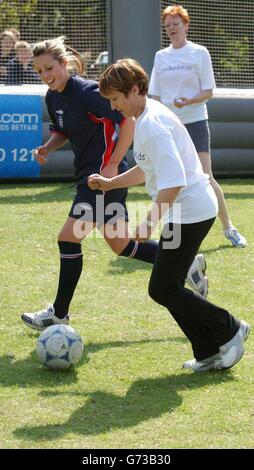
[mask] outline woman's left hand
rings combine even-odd
[[[110,162],[101,170],[101,174],[103,177],[110,178],[111,178],[118,175],[118,163]]]
[[[184,97],[180,96],[182,97],[178,97],[174,99],[174,106],[177,108],[181,108],[189,104],[189,102],[188,98]]]

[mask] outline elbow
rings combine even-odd
[[[213,97],[213,89],[204,89],[202,90],[201,91],[201,95],[200,95],[202,98],[202,100],[207,100]]]

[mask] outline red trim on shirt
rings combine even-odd
[[[124,116],[120,124],[119,125],[120,129],[126,121],[126,117],[125,119]]]
[[[100,168],[100,172],[109,162],[115,147],[115,142],[113,139],[113,137],[115,133],[115,127],[113,123],[110,119],[104,117],[100,118],[99,118],[95,116],[91,113],[89,112],[88,114],[90,119],[95,123],[97,124],[102,123],[104,127],[105,150],[105,151],[102,157],[102,163]]]

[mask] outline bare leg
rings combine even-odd
[[[123,219],[117,219],[117,224],[111,225],[109,224],[101,226],[99,229],[103,236],[105,240],[112,250],[112,251],[118,255],[124,250],[130,241],[133,237],[129,229],[128,223]]]
[[[204,173],[209,174],[210,178],[210,182],[214,190],[218,200],[219,211],[218,215],[220,219],[223,226],[224,231],[228,229],[230,225],[230,221],[227,207],[226,203],[222,189],[213,176],[211,162],[211,157],[209,153],[207,152],[202,152],[198,153],[200,161],[202,165]]]
[[[246,239],[242,236],[232,224],[229,216],[227,206],[222,189],[213,176],[211,162],[211,155],[207,152],[199,152],[198,155],[203,168],[203,171],[210,176],[210,181],[213,188],[217,197],[219,210],[218,215],[222,224],[225,237],[229,239],[233,246],[240,247],[245,247],[247,243]]]
[[[96,224],[92,222],[88,222],[84,223],[81,219],[75,219],[71,217],[68,217],[58,237],[58,241],[65,241],[75,243],[81,243],[82,240],[94,229]]]

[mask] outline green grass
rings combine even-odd
[[[59,260],[56,238],[69,210],[72,196],[69,184],[47,184],[23,185],[0,185],[1,224],[0,228],[1,256],[0,292],[1,298],[0,326],[1,340],[0,367],[0,448],[10,449],[25,448],[85,449],[114,448],[207,448],[252,448],[254,440],[254,376],[253,371],[254,347],[252,334],[246,344],[246,355],[236,367],[228,371],[214,373],[194,374],[181,368],[182,363],[192,356],[190,345],[166,310],[154,303],[147,295],[150,266],[144,263],[115,257],[102,239],[90,238],[84,244],[84,269],[71,307],[72,325],[82,335],[85,345],[84,358],[76,369],[64,372],[50,371],[38,362],[35,351],[37,333],[25,327],[20,320],[20,313],[39,309],[54,299],[58,277]],[[248,246],[244,249],[233,249],[222,235],[221,226],[218,220],[201,248],[207,257],[210,283],[210,300],[226,308],[237,316],[246,320],[253,326],[254,296],[254,239],[253,230],[254,198],[254,180],[223,180],[223,186],[233,222],[248,239]],[[148,200],[143,188],[133,188],[129,196],[131,214],[136,202],[147,204]]]

